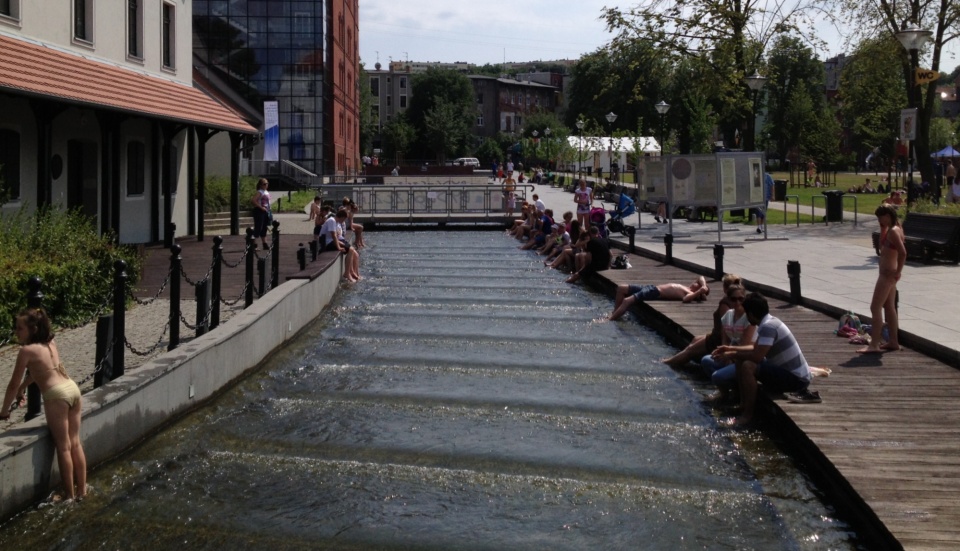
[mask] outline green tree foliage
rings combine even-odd
[[[823,64],[809,47],[796,37],[784,35],[776,38],[768,56],[767,73],[768,80],[762,94],[766,99],[766,124],[763,131],[781,158],[786,158],[791,151],[806,150],[802,155],[811,155],[810,147],[804,147],[803,140],[815,139],[811,134],[814,125],[819,124],[818,120],[825,111]],[[839,132],[824,139],[839,142]],[[817,157],[817,161],[823,163],[824,159]]]
[[[446,128],[447,138],[454,141],[443,145],[442,150],[448,154],[458,154],[466,150],[468,143],[468,133],[456,130],[462,128],[471,129],[475,121],[477,110],[475,94],[470,78],[454,70],[430,68],[425,72],[414,75],[412,83],[413,94],[406,112],[407,120],[415,130],[416,136],[413,146],[414,151],[423,154],[430,152],[439,153],[437,137],[431,135],[432,130],[428,125],[428,112],[434,129]]]
[[[897,137],[900,111],[906,104],[906,96],[899,64],[899,43],[888,35],[882,38],[864,40],[857,47],[851,61],[842,71],[840,83],[840,97],[845,125],[852,130],[853,144],[863,158],[870,152],[878,148],[880,154],[890,160],[894,154],[893,145]]]
[[[415,138],[415,130],[413,126],[409,124],[405,113],[401,113],[393,118],[382,127],[382,133],[384,153],[383,159],[392,159],[395,164],[399,165],[410,150],[412,144]]]
[[[939,151],[949,145],[954,147],[955,133],[955,129],[953,124],[949,119],[938,117],[932,119],[930,125],[930,145],[933,152]]]
[[[791,30],[807,37],[814,27],[812,6],[805,1],[779,0],[643,0],[629,9],[617,7],[604,9],[603,16],[609,30],[615,34],[614,47],[641,41],[663,57],[700,58],[712,68],[703,82],[715,89],[707,93],[726,135],[732,133],[731,128],[739,126],[752,115],[749,92],[741,79],[760,67],[762,52],[771,39],[778,34]],[[752,131],[744,144],[748,149],[753,146]]]
[[[499,163],[505,161],[505,155],[504,150],[496,140],[492,138],[485,138],[475,153],[476,157],[480,160],[481,168],[486,168],[494,161]]]
[[[424,122],[427,143],[436,156],[438,164],[443,165],[448,155],[463,151],[470,131],[469,120],[462,116],[461,107],[454,104],[444,98],[438,97],[434,99],[433,106],[425,113]]]
[[[3,165],[0,165],[0,205],[1,205],[9,201],[9,191],[4,180],[3,175]]]
[[[932,33],[932,43],[922,50],[908,52],[897,43],[897,62],[893,65],[900,69],[901,86],[906,89],[910,105],[918,108],[916,126],[917,138],[913,142],[923,181],[933,181],[933,167],[929,140],[930,122],[933,113],[936,94],[936,83],[920,86],[913,86],[913,67],[919,67],[939,71],[945,46],[958,37],[956,30],[960,22],[960,3],[950,0],[931,1],[925,0],[879,0],[868,2],[857,0],[819,0],[826,14],[835,14],[854,29],[853,40],[861,42],[871,39],[883,40],[895,38],[896,33],[911,25],[915,25]]]
[[[373,140],[377,133],[377,127],[378,121],[373,112],[373,98],[369,86],[370,78],[365,69],[361,68],[361,76],[359,80],[359,112],[358,116],[359,122],[359,133],[360,151],[366,153],[372,154]]]

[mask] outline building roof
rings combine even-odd
[[[86,107],[104,109],[223,130],[251,133],[258,131],[229,109],[194,87],[69,53],[46,45],[0,35],[0,91],[4,91],[60,101]]]

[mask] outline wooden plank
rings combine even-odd
[[[772,314],[783,320],[797,338],[810,364],[832,369],[831,377],[815,378],[811,386],[824,396],[823,404],[794,404],[774,395],[773,407],[788,418],[835,470],[842,476],[863,502],[906,549],[960,549],[960,428],[960,371],[909,349],[876,357],[856,354],[857,346],[833,335],[838,321],[818,312],[768,298]],[[700,304],[654,301],[643,305],[643,311],[686,332],[693,335],[708,333],[721,285],[707,278],[712,289],[710,300]],[[608,283],[687,283],[695,278],[688,272],[631,254],[632,269],[602,272]]]

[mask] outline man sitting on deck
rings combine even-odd
[[[686,303],[704,300],[710,292],[704,277],[700,276],[689,287],[678,283],[669,283],[658,285],[638,285],[622,284],[618,286],[615,303],[615,308],[608,319],[617,321],[636,301],[665,300],[680,300]]]
[[[769,306],[765,298],[757,292],[746,295],[743,305],[748,321],[757,326],[755,343],[737,346],[720,346],[711,354],[715,359],[735,362],[741,401],[741,414],[736,420],[736,425],[745,425],[751,423],[753,419],[759,380],[767,391],[790,393],[789,401],[816,403],[820,401],[819,393],[807,390],[812,377],[811,371],[793,334],[781,320],[769,314]]]

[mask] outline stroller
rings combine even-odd
[[[592,207],[590,211],[590,225],[598,228],[600,237],[604,239],[608,238],[608,232],[607,225],[605,221],[606,215],[605,209],[601,207]]]
[[[625,193],[620,193],[619,200],[617,207],[613,210],[608,211],[610,215],[610,219],[606,222],[606,228],[611,232],[618,232],[625,236],[629,235],[624,219],[636,212],[635,202],[630,196]]]

